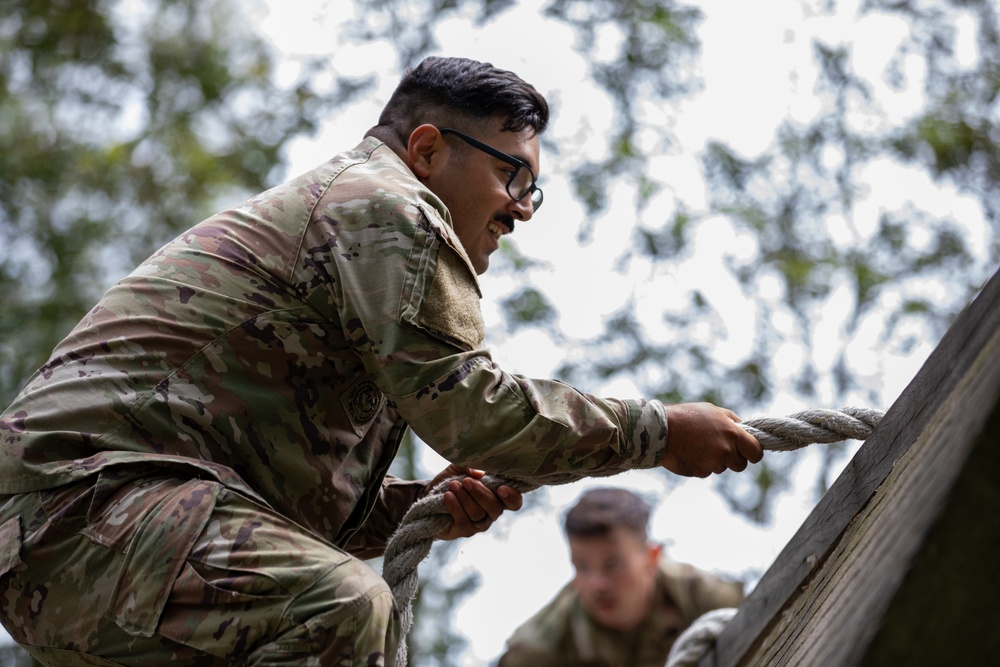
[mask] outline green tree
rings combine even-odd
[[[233,21],[241,9],[226,0],[163,0],[127,5],[109,0],[6,0],[0,19],[0,240],[0,400],[7,405],[20,385],[108,286],[168,239],[220,206],[272,185],[281,174],[285,147],[291,138],[313,131],[322,114],[366,88],[367,81],[338,80],[331,90],[317,90],[310,77],[319,65],[308,63],[298,81],[279,87],[274,81],[274,53],[244,21]]]

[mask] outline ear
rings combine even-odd
[[[654,568],[658,567],[659,560],[663,550],[663,544],[651,543],[648,546],[648,564]]]
[[[423,124],[413,130],[408,140],[407,149],[407,156],[410,168],[420,179],[424,179],[431,175],[440,163],[443,155],[447,148],[444,138],[436,126],[429,124]]]

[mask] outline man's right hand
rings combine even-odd
[[[728,469],[738,472],[745,470],[749,462],[756,463],[763,458],[763,449],[756,439],[739,426],[740,418],[730,410],[707,403],[687,403],[666,406],[667,418],[667,447],[659,465],[681,476],[706,477],[713,473],[721,473]]]

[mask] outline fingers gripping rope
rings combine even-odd
[[[461,477],[454,477],[441,482],[422,499],[412,505],[391,537],[384,553],[382,575],[392,591],[399,611],[401,624],[401,639],[394,667],[405,667],[407,663],[407,649],[406,640],[413,621],[412,601],[417,591],[418,583],[417,568],[429,552],[436,535],[449,527],[452,519],[443,501],[443,496],[450,482]],[[502,485],[511,487],[523,494],[535,490],[544,484],[554,485],[568,483],[579,480],[579,475],[566,475],[546,477],[544,483],[496,475],[486,475],[480,481],[494,492]]]
[[[383,559],[383,576],[393,592],[401,618],[401,642],[395,666],[405,667],[407,663],[406,640],[413,621],[412,601],[417,591],[418,580],[417,571],[419,563],[428,555],[435,536],[451,525],[451,517],[442,500],[451,478],[442,482],[425,497],[411,507],[388,542]],[[848,407],[840,410],[811,409],[783,417],[763,417],[741,422],[740,426],[758,440],[765,451],[791,451],[813,443],[827,444],[848,439],[866,440],[884,415],[880,410]],[[566,473],[533,479],[516,478],[499,475],[486,475],[480,481],[494,492],[503,484],[524,494],[545,485],[567,484],[589,476]],[[716,618],[709,625],[721,632],[728,618],[720,623]],[[673,667],[696,664],[692,662],[668,663]],[[624,470],[608,470],[605,475],[616,475]],[[713,634],[711,642],[703,651],[707,651],[715,641]],[[699,641],[701,646],[705,645],[702,631]]]

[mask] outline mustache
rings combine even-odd
[[[515,226],[515,222],[512,216],[503,214],[498,214],[500,215],[495,216],[494,221],[504,225],[509,229],[509,233],[513,233]]]

